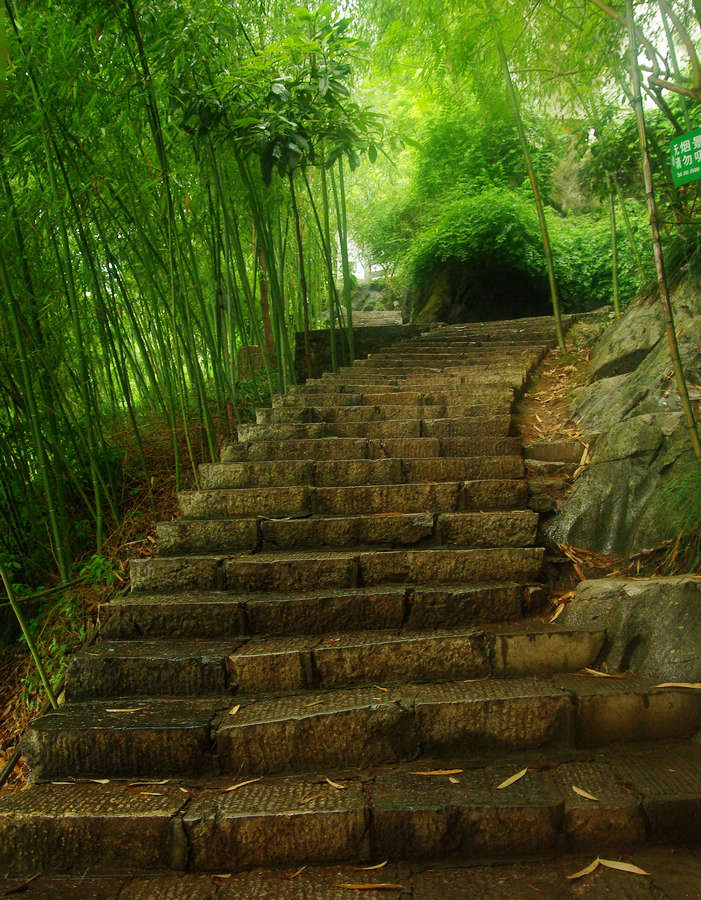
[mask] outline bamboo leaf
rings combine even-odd
[[[307,869],[307,865],[303,865],[292,873],[284,876],[287,880],[291,880],[296,878],[300,875]]]
[[[694,683],[684,682],[668,682],[654,685],[653,687],[657,689],[678,689],[701,690],[701,682]]]
[[[389,860],[386,860],[382,862],[374,865],[366,866],[350,866],[350,869],[354,871],[370,871],[377,870],[383,868],[388,864]]]
[[[425,771],[416,771],[410,772],[410,774],[419,776],[430,777],[435,777],[455,775],[463,772],[463,769],[458,768],[458,769],[431,770]]]
[[[650,876],[650,873],[633,864],[622,861],[599,858],[599,861],[602,866],[612,869],[642,876]]]
[[[499,790],[507,788],[525,776],[529,768],[525,768],[506,779],[497,786],[498,791]]]
[[[598,856],[587,866],[575,873],[567,876],[567,880],[575,880],[586,876],[594,872],[600,866],[600,860]]]
[[[572,790],[578,795],[586,799],[598,802],[599,798],[578,787],[579,786],[572,785]]]
[[[259,777],[247,780],[246,780],[231,786],[227,788],[222,790],[222,793],[227,793],[232,792],[251,784],[259,782],[262,780],[262,777]]]
[[[346,790],[348,786],[336,782],[327,777],[325,779],[328,784],[332,787],[338,790]]]

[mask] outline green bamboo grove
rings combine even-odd
[[[148,421],[168,422],[179,485],[183,458],[190,461],[195,480],[197,455],[213,460],[218,450],[214,413],[225,410],[234,421],[245,390],[280,391],[294,381],[294,331],[308,332],[327,318],[333,331],[332,349],[352,346],[344,169],[357,166],[362,153],[375,155],[381,120],[351,100],[353,66],[363,49],[348,33],[348,22],[328,8],[290,13],[287,7],[211,3],[59,2],[48,4],[6,0],[8,64],[2,97],[0,168],[0,318],[2,327],[0,437],[0,509],[6,525],[0,538],[0,557],[17,566],[47,545],[62,581],[67,579],[74,555],[97,551],[119,522],[122,455],[112,436],[120,432],[135,449],[148,484],[143,442]],[[239,369],[240,349],[251,344],[263,348],[264,372],[255,382]],[[200,427],[202,447],[193,447],[193,425]],[[96,535],[94,547],[85,546],[85,534]]]

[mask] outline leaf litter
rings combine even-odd
[[[568,880],[575,880],[586,876],[594,872],[600,866],[611,869],[641,876],[649,876],[652,874],[645,870],[631,863],[617,860],[605,859],[597,856],[594,860],[582,869],[570,875],[566,876]]]
[[[503,781],[497,786],[497,790],[499,790],[507,788],[525,776],[529,768],[526,767]]]

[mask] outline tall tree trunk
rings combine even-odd
[[[555,277],[552,253],[541,195],[521,115],[519,99],[512,78],[499,27],[499,23],[490,0],[484,0],[489,17],[505,79],[507,91],[514,116],[534,198],[546,261],[551,300],[558,344],[561,350],[565,351],[565,346],[560,307]]]
[[[657,208],[654,193],[641,93],[640,76],[637,55],[637,44],[632,0],[626,0],[626,8],[633,90],[633,104],[636,116],[641,152],[643,173],[657,275],[660,301],[662,305],[666,336],[685,419],[692,447],[697,460],[701,467],[701,445],[681,361],[674,323],[659,231]]]

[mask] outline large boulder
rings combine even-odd
[[[692,533],[701,529],[701,472],[693,454],[660,315],[645,302],[629,311],[607,330],[592,355],[591,383],[576,391],[572,411],[584,441],[590,446],[590,465],[575,482],[570,497],[545,528],[551,541],[603,553],[616,553],[626,557],[675,537],[681,531]],[[676,327],[683,366],[695,400],[701,393],[701,356],[698,351],[701,328],[701,289],[689,278],[674,295]],[[660,335],[655,339],[655,321]]]
[[[610,672],[633,671],[659,682],[701,682],[701,576],[686,575],[665,578],[588,580],[579,584],[573,601],[567,606],[560,619],[565,625],[607,630],[607,640],[599,662]]]

